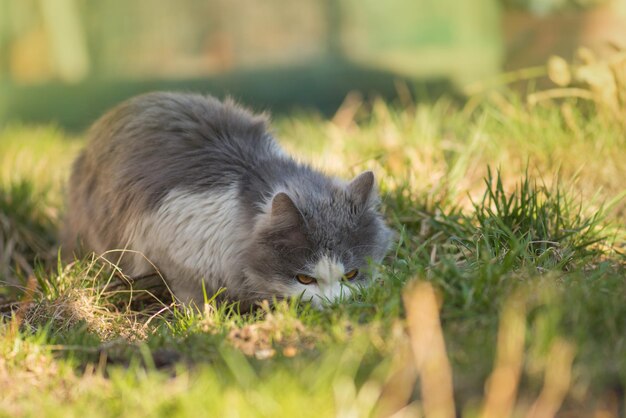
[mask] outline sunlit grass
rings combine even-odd
[[[381,276],[372,287],[357,292],[354,298],[319,311],[295,301],[241,315],[236,304],[218,304],[212,300],[195,312],[174,305],[166,289],[157,282],[129,284],[114,266],[95,256],[66,265],[56,262],[56,230],[63,212],[63,182],[83,139],[70,138],[55,128],[15,126],[0,133],[0,255],[3,261],[0,279],[11,286],[0,287],[0,416],[184,416],[195,415],[228,416],[414,416],[452,416],[455,410],[469,417],[566,411],[572,416],[587,416],[625,401],[613,388],[626,385],[626,268],[624,250],[626,132],[624,126],[592,107],[568,100],[529,107],[521,99],[500,93],[460,106],[443,99],[433,104],[407,104],[401,109],[379,101],[365,102],[352,95],[332,120],[309,114],[276,119],[274,132],[289,151],[333,174],[349,177],[366,168],[375,170],[380,185],[386,218],[398,234],[398,242],[381,268]]]

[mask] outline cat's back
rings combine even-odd
[[[266,133],[267,123],[265,116],[254,115],[227,98],[223,103],[210,96],[192,94],[157,92],[135,97],[119,105],[96,122],[89,132],[89,143],[85,152],[89,157],[119,166],[127,162],[134,164],[157,159],[162,168],[170,167],[180,160],[189,160],[188,168],[194,168],[195,159],[201,158],[223,161],[235,164],[245,164],[246,160],[266,156],[274,151],[273,139]]]
[[[166,93],[161,92],[137,96],[115,107],[95,123],[88,133],[88,144],[75,162],[70,180],[68,206],[63,239],[65,248],[73,252],[76,240],[82,241],[89,250],[103,251],[123,244],[128,223],[135,222],[145,213],[156,210],[173,190],[185,190],[198,193],[227,191],[261,159],[271,158],[279,152],[271,136],[267,134],[267,122],[264,116],[254,115],[229,100],[221,102],[212,97],[194,94]]]
[[[208,188],[228,187],[259,161],[270,158],[279,152],[271,136],[267,134],[267,122],[264,116],[254,115],[228,99],[222,103],[211,96],[161,92],[142,95],[126,101],[103,116],[89,131],[89,142],[74,166],[73,184],[94,176],[102,180],[94,183],[103,191],[110,188],[146,197],[152,205],[156,205],[165,192],[177,187],[201,190]]]

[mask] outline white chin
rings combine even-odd
[[[312,289],[306,288],[304,292],[300,291],[302,295],[301,301],[310,302],[313,307],[320,310],[330,303],[348,299],[351,295],[352,292],[350,288],[338,284],[330,288],[323,292],[318,288]]]

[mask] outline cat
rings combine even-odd
[[[381,262],[390,247],[393,234],[379,213],[379,201],[373,173],[367,170],[349,182],[327,176],[305,164],[297,162],[283,151],[269,132],[267,116],[254,114],[228,99],[221,102],[211,96],[192,94],[157,92],[134,97],[112,109],[94,124],[88,134],[88,143],[74,163],[69,182],[68,204],[62,236],[62,251],[71,257],[117,249],[129,250],[118,261],[123,272],[131,277],[149,274],[156,268],[163,276],[177,299],[183,303],[201,305],[205,293],[210,296],[223,288],[225,298],[249,307],[259,301],[301,296],[317,307],[350,295],[355,286],[366,286],[371,280],[371,264]]]

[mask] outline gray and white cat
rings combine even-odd
[[[132,249],[121,258],[120,267],[130,276],[150,274],[155,266],[165,278],[177,298],[186,303],[203,303],[202,280],[209,296],[224,287],[226,299],[241,301],[245,307],[261,300],[301,295],[318,306],[324,301],[349,295],[353,284],[364,285],[369,281],[369,261],[380,262],[389,248],[392,233],[385,225],[379,213],[373,173],[366,171],[349,182],[330,177],[292,159],[282,151],[267,130],[267,118],[250,113],[227,99],[224,104],[209,96],[172,93],[153,93],[133,98],[116,107],[94,124],[89,133],[89,143],[74,164],[69,186],[68,210],[63,233],[63,248],[66,254],[80,254],[86,250],[100,253],[115,249]]]

